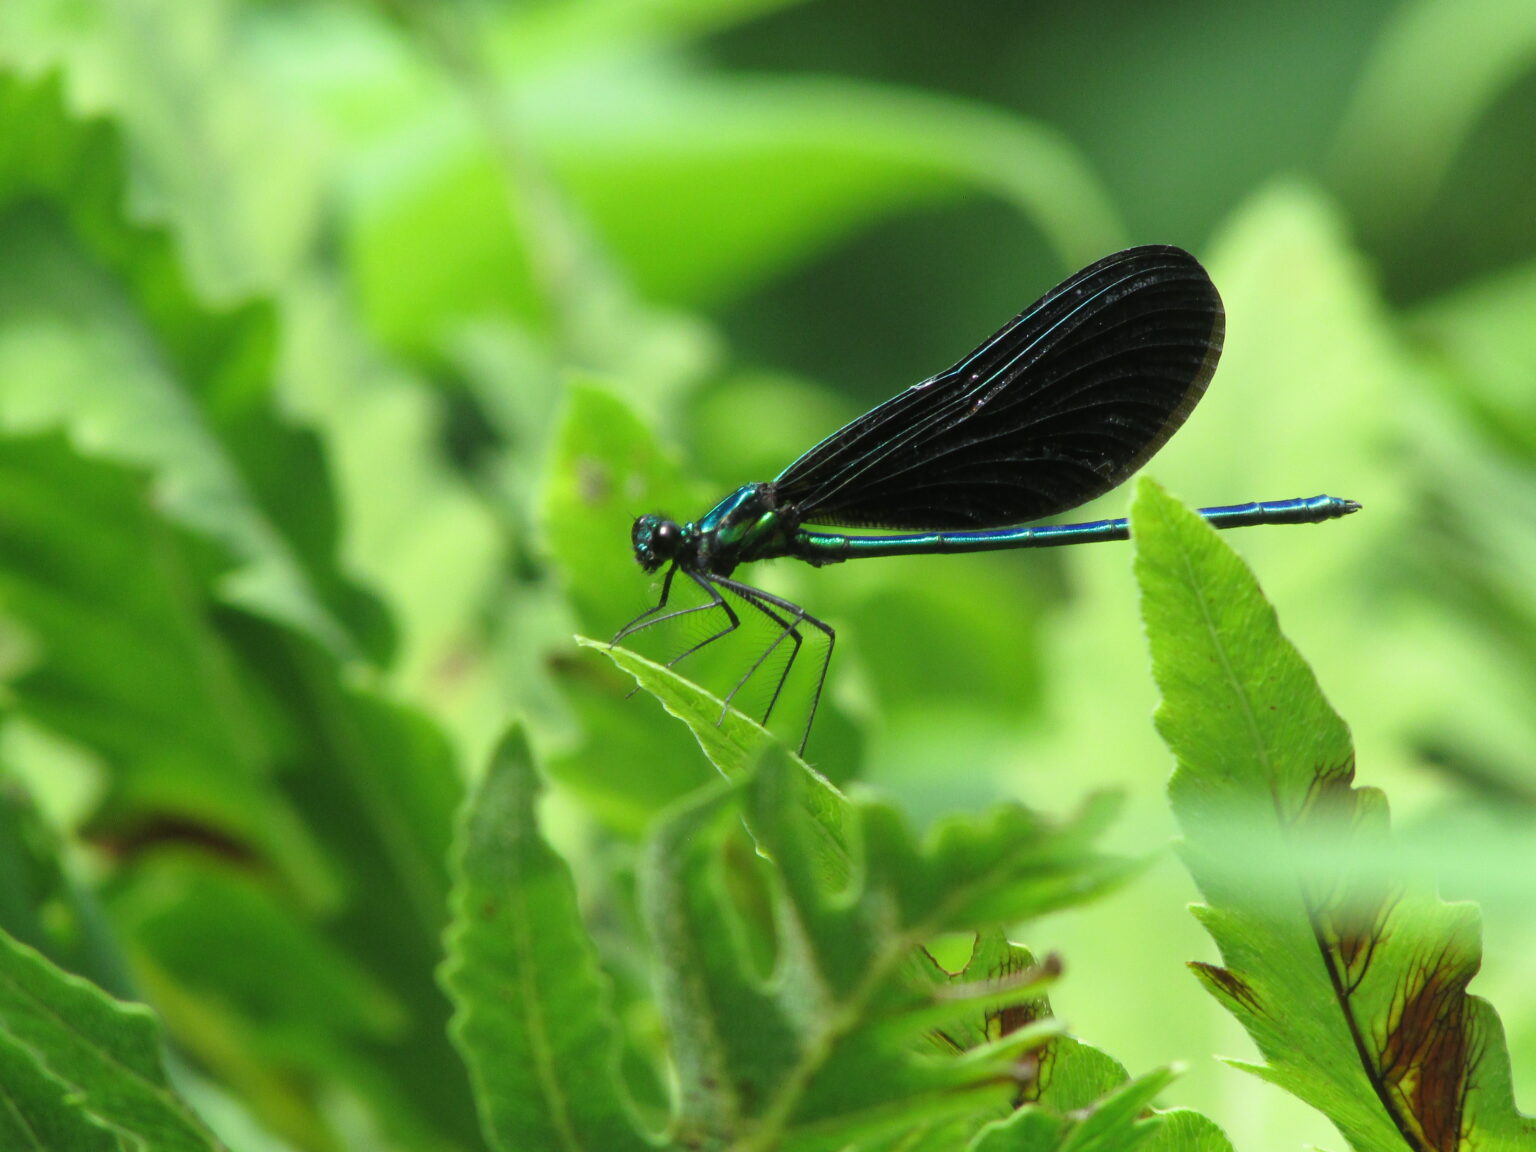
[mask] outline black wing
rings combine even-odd
[[[1187,252],[1172,246],[1144,246],[1109,255],[1057,286],[951,369],[906,390],[845,426],[794,462],[774,482],[779,504],[793,504],[807,523],[913,530],[983,528],[1025,523],[1067,510],[1116,487],[1151,457],[1186,419],[1213,375],[1224,337],[1224,314],[1219,295],[1202,266]]]

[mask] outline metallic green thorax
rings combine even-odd
[[[654,514],[643,515],[634,522],[632,537],[637,562],[650,573],[672,560],[686,570],[728,578],[739,564],[798,553],[793,543],[798,525],[792,511],[777,508],[773,486],[769,483],[746,484],[720,502],[698,521],[681,524]]]

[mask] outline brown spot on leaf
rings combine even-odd
[[[1331,827],[1345,828],[1356,818],[1358,798],[1352,787],[1355,765],[1353,754],[1337,765],[1321,766],[1316,769],[1300,808],[1294,815],[1292,823],[1299,825],[1320,821]]]
[[[1367,974],[1376,951],[1387,937],[1387,924],[1401,894],[1387,889],[1384,885],[1355,883],[1328,906],[1319,905],[1315,916],[1321,943],[1336,955],[1343,994],[1352,994]]]
[[[594,458],[583,456],[576,461],[576,488],[580,499],[589,506],[599,506],[607,500],[612,490],[612,479],[609,467],[603,462]]]
[[[1446,949],[1414,966],[1397,988],[1388,1032],[1380,1051],[1380,1071],[1383,1081],[1405,1107],[1416,1124],[1426,1146],[1440,1152],[1453,1152],[1459,1145],[1473,1047],[1465,988],[1476,969]]]
[[[1040,1019],[1047,1018],[1050,1014],[1048,1004],[1040,1000],[1028,1000],[1008,1005],[988,1013],[988,1033],[1002,1036],[1010,1034]]]
[[[1013,1100],[1013,1107],[1018,1108],[1038,1101],[1047,1082],[1046,1070],[1054,1051],[1054,1042],[1048,1042],[1019,1055],[1013,1064],[1012,1071],[1017,1087]]]
[[[1191,962],[1189,966],[1203,976],[1231,999],[1242,1004],[1251,1012],[1263,1014],[1263,1007],[1255,991],[1246,981],[1229,970],[1219,966],[1201,962]]]
[[[1013,1063],[1011,1071],[1017,1087],[1013,1103],[1016,1108],[1037,1101],[1047,1080],[1047,1071],[1053,1051],[1053,1041],[1047,1041],[1021,1052]],[[989,1037],[1005,1036],[1052,1015],[1048,998],[1037,997],[1018,1001],[988,1012],[986,1022],[986,1032]],[[1025,981],[1060,975],[1062,967],[1060,957],[1053,952],[1031,970],[1022,963],[1005,963],[1000,970],[992,974],[994,978],[1022,977]]]
[[[1005,1036],[1038,1020],[1049,1017],[1051,1013],[1048,998],[1038,997],[1019,1001],[987,1012],[987,1035],[992,1036]],[[1005,963],[990,975],[995,979],[1019,979],[1023,982],[1030,982],[1042,978],[1059,976],[1062,969],[1060,957],[1052,952],[1032,969],[1020,962]]]

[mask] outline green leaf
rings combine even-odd
[[[593,380],[577,378],[567,385],[537,513],[561,596],[557,603],[577,621],[550,641],[562,660],[570,664],[569,636],[573,630],[607,633],[637,613],[651,594],[633,558],[629,540],[634,517],[648,508],[689,506],[704,497],[683,479],[679,465],[660,445],[628,400]],[[660,810],[711,778],[678,728],[640,703],[626,700],[623,675],[593,676],[591,662],[583,661],[564,678],[564,699],[577,713],[586,740],[563,756],[552,757],[547,766],[552,778],[582,795],[594,808],[636,838]],[[648,765],[644,774],[631,770],[637,762]],[[529,711],[530,716],[548,716],[548,709]]]
[[[635,678],[636,683],[656,699],[668,712],[688,725],[708,759],[726,779],[740,779],[746,776],[773,737],[758,724],[675,672],[628,649],[588,637],[577,637],[577,644],[604,653],[621,669]]]
[[[1477,431],[1501,449],[1526,461],[1536,457],[1536,400],[1527,384],[1536,370],[1536,263],[1527,262],[1463,287],[1415,311],[1410,320],[1412,335],[1432,346],[1434,365],[1451,378],[1444,391],[1448,402],[1467,408]]]
[[[1162,1069],[1134,1080],[1124,1080],[1076,1108],[1052,1110],[1033,1104],[984,1129],[968,1147],[968,1152],[1126,1152],[1231,1152],[1231,1145],[1219,1128],[1205,1116],[1188,1110],[1158,1111],[1150,1107],[1153,1100],[1178,1075],[1174,1069]]]
[[[659,445],[654,435],[627,401],[591,379],[577,379],[567,387],[540,509],[543,532],[582,627],[599,632],[622,621],[650,577],[641,576],[634,562],[629,533],[635,517],[648,510],[702,506],[706,497],[698,486],[685,481],[678,462]]]
[[[1028,1108],[1017,1111],[1007,1118],[983,1130],[969,1146],[967,1152],[1057,1152],[1068,1136],[1069,1126],[1063,1119],[1041,1109]]]
[[[1531,465],[1536,459],[1536,400],[1527,384],[1536,368],[1536,265],[1524,264],[1461,289],[1417,311],[1410,322],[1413,335],[1433,349],[1428,368],[1440,390],[1415,427],[1417,489],[1427,514],[1403,566],[1415,594],[1440,631],[1421,640],[1426,660],[1458,671],[1451,684],[1426,685],[1414,737],[1438,768],[1488,796],[1495,806],[1533,803],[1526,751],[1536,739],[1536,715],[1528,704],[1536,681],[1536,608],[1525,576],[1536,562],[1536,542],[1528,533],[1507,531],[1505,526],[1536,516],[1536,488]],[[1438,844],[1466,852],[1469,838],[1437,837]],[[1489,880],[1506,872],[1497,867],[1476,870]],[[1478,838],[1480,849],[1497,853],[1493,840]]]
[[[11,684],[12,703],[39,725],[92,749],[111,771],[106,807],[95,815],[100,835],[136,836],[143,821],[170,821],[197,827],[227,841],[254,846],[290,877],[312,879],[319,868],[313,846],[285,804],[267,789],[268,736],[255,721],[256,705],[243,688],[239,657],[208,623],[216,604],[215,584],[228,563],[207,541],[167,523],[156,506],[153,487],[140,471],[81,457],[58,433],[0,438],[0,545],[9,562],[0,569],[0,604],[28,635],[34,660]]]
[[[111,118],[126,140],[128,179],[136,217],[166,224],[177,235],[178,254],[199,294],[222,303],[267,290],[291,272],[313,240],[322,206],[318,182],[318,140],[264,90],[248,56],[234,50],[240,7],[229,0],[215,0],[190,9],[171,0],[124,0],[107,6],[42,0],[24,0],[0,10],[0,62],[23,76],[58,75],[67,106],[85,118]],[[280,152],[285,162],[273,166],[270,157]]]
[[[1164,1069],[1124,1083],[1075,1113],[1066,1116],[1050,1114],[1036,1107],[1022,1109],[1005,1120],[988,1127],[969,1147],[969,1152],[1125,1152],[1146,1147],[1161,1125],[1160,1117],[1145,1115],[1152,1101],[1175,1077],[1173,1070]]]
[[[187,983],[165,988],[172,1025],[189,1029],[178,1038],[233,1080],[273,1082],[271,1066],[256,1069],[249,1055],[264,1044],[239,1037],[242,1008],[277,1034],[285,1015],[294,1026],[269,1053],[287,1072],[300,1067],[342,1080],[365,1095],[401,1147],[423,1147],[405,1135],[425,1113],[474,1133],[471,1097],[444,1031],[449,1007],[433,979],[448,887],[445,859],[461,787],[452,750],[433,723],[347,680],[331,653],[299,632],[216,606],[213,586],[223,559],[208,543],[163,521],[141,475],[111,464],[82,460],[56,435],[0,440],[0,545],[14,561],[0,569],[0,601],[32,638],[36,659],[11,687],[13,702],[28,719],[96,751],[109,773],[107,803],[93,816],[92,834],[122,854],[109,911],[145,932],[137,941],[149,970],[192,973]],[[143,914],[169,898],[165,872],[132,867],[142,857],[180,846],[214,853],[204,867],[227,868],[229,858],[258,864],[281,891],[281,900],[243,900],[238,890],[215,914],[197,915],[198,891],[211,898],[221,879],[188,880],[188,904],[169,920]],[[234,936],[256,930],[265,944],[242,951],[245,960],[288,933],[318,932],[325,937],[260,971],[237,962],[197,963],[190,957],[224,954]],[[291,981],[280,996],[260,986],[280,971]],[[310,995],[325,996],[334,1013],[303,1010]],[[367,1042],[369,1062],[333,1057]],[[265,1098],[296,1102],[292,1084],[281,1084]],[[436,1058],[445,1071],[421,1078],[420,1061]]]
[[[151,469],[159,484],[158,499],[176,522],[220,542],[237,561],[220,589],[227,599],[311,633],[339,655],[386,656],[391,644],[388,624],[376,602],[338,570],[335,551],[336,524],[325,460],[314,436],[289,424],[272,397],[277,332],[269,301],[216,310],[199,297],[180,269],[168,234],[129,218],[123,144],[113,126],[78,120],[55,81],[27,84],[0,75],[0,118],[12,126],[0,148],[0,230],[9,256],[0,269],[0,376],[10,383],[0,395],[0,429],[14,435],[61,429],[92,456]]]
[[[728,780],[744,780],[767,748],[775,743],[773,736],[756,723],[676,673],[629,650],[586,637],[576,637],[579,645],[604,652],[617,666],[634,677],[637,684],[654,697],[672,715],[687,723],[709,761]],[[850,819],[846,798],[832,783],[796,755],[785,752],[807,781],[805,800],[820,832],[815,850],[826,865],[839,869],[846,868]]]
[[[518,691],[541,665],[536,661],[506,671],[481,644],[468,641],[484,628],[486,604],[505,588],[509,554],[528,532],[509,533],[507,523],[459,471],[445,446],[452,422],[436,384],[385,359],[363,334],[338,272],[328,269],[287,288],[280,301],[282,344],[276,398],[282,409],[315,433],[324,445],[336,491],[338,564],[369,586],[388,606],[400,641],[389,668],[392,683],[487,743],[499,728],[509,687]],[[522,376],[516,387],[523,396],[534,390]],[[548,436],[543,426],[527,435]]]
[[[253,1100],[278,1090],[271,1082],[270,1069],[326,1075],[346,1066],[353,1048],[387,1042],[404,1028],[399,1003],[271,886],[249,872],[185,854],[163,853],[143,861],[112,904],[118,930],[135,943],[143,985],[165,992],[158,1006],[173,1033],[193,1037],[204,1050],[241,1054],[223,1064],[223,1074]]]
[[[1115,245],[1120,227],[1101,185],[1072,145],[1044,125],[942,97],[852,81],[768,78],[728,82],[653,69],[617,78],[628,96],[618,120],[593,115],[610,101],[590,92],[589,101],[544,104],[549,118],[541,127],[554,166],[648,297],[692,303],[738,293],[820,250],[828,241],[902,205],[978,192],[1000,198],[1041,230],[1066,267],[1081,266]],[[680,206],[677,231],[658,234],[657,204]],[[623,163],[633,195],[624,199],[606,165]]]
[[[26,782],[12,765],[0,759],[0,931],[37,950],[62,967],[87,978],[113,994],[122,995],[130,986],[125,963],[107,925],[93,891],[78,877],[66,856],[63,838],[34,801]]]
[[[1040,1104],[1055,1115],[1062,1116],[1090,1107],[1095,1101],[1127,1082],[1126,1070],[1115,1059],[1072,1036],[1062,1035],[1049,1038],[1034,1055],[1039,1067],[1034,1078],[1021,1092],[1021,1101]],[[964,970],[950,978],[957,981],[999,980],[1041,967],[1030,950],[1008,940],[1000,929],[979,932]],[[949,1034],[963,1047],[971,1047],[1053,1014],[1047,996],[1015,1000],[968,1027],[953,1028]]]
[[[1453,1150],[1467,1141],[1491,1147],[1536,1147],[1536,1125],[1515,1113],[1501,1027],[1490,1006],[1464,992],[1479,963],[1476,912],[1470,905],[1441,904],[1428,885],[1394,870],[1370,870],[1389,848],[1385,797],[1373,789],[1352,787],[1354,760],[1348,729],[1324,698],[1310,669],[1283,635],[1251,572],[1202,520],[1143,479],[1132,512],[1137,577],[1161,698],[1156,725],[1179,763],[1168,791],[1186,838],[1181,853],[1207,901],[1196,914],[1220,947],[1224,965],[1193,965],[1206,988],[1246,1027],[1268,1063],[1251,1068],[1324,1112],[1356,1148]]]
[[[0,1031],[7,1037],[0,1045],[0,1060],[12,1061],[17,1047],[24,1048],[54,1081],[66,1086],[89,1115],[124,1136],[160,1152],[211,1152],[222,1147],[171,1087],[163,1068],[159,1025],[145,1006],[116,1001],[87,982],[58,970],[33,951],[0,932]],[[33,1091],[41,1083],[31,1076]]]
[[[1059,826],[1010,806],[980,820],[947,822],[920,842],[887,807],[864,799],[853,804],[858,849],[850,879],[828,873],[814,848],[823,831],[806,804],[814,785],[783,749],[771,747],[755,773],[738,785],[721,784],[683,804],[652,838],[642,872],[644,905],[662,971],[658,995],[674,1048],[680,1091],[673,1140],[736,1142],[739,1147],[833,1148],[912,1127],[989,1119],[1018,1090],[1020,1063],[1061,1027],[1050,1021],[1029,1023],[957,1053],[949,1028],[974,1037],[978,1015],[1039,992],[1033,985],[981,980],[958,986],[913,963],[920,945],[937,934],[991,926],[1088,900],[1124,876],[1124,865],[1097,854],[1090,845],[1108,813],[1102,804]],[[742,948],[742,911],[726,897],[730,843],[743,816],[779,880],[771,923],[777,957],[771,982],[758,977]]]
[[[453,818],[464,790],[455,750],[431,718],[369,689],[352,685],[328,653],[297,635],[251,616],[225,621],[244,660],[261,672],[259,690],[284,769],[279,784],[343,886],[344,897],[325,922],[326,932],[400,1005],[405,1025],[387,1044],[369,1048],[368,1080],[361,1086],[395,1144],[426,1149],[446,1131],[465,1143],[474,1139],[475,1123],[468,1081],[445,1033],[450,1006],[435,979],[449,888],[447,865]]]
[[[1172,1082],[1177,1073],[1172,1069],[1160,1069],[1122,1085],[1094,1106],[1088,1115],[1075,1124],[1063,1146],[1063,1152],[1086,1152],[1090,1149],[1140,1148],[1160,1124],[1156,1117],[1143,1118],[1156,1096]]]
[[[1232,1145],[1221,1128],[1203,1114],[1187,1109],[1172,1109],[1158,1114],[1160,1122],[1155,1126],[1150,1139],[1142,1146],[1143,1152],[1232,1152]]]
[[[112,1131],[94,1120],[66,1085],[43,1070],[23,1045],[0,1032],[0,1146],[16,1152],[58,1152],[61,1148],[83,1152],[121,1152],[122,1145]]]
[[[31,76],[59,72],[60,99],[72,119],[109,118],[119,155],[102,158],[124,171],[131,202],[106,206],[141,224],[162,225],[173,241],[173,261],[200,301],[216,307],[270,292],[272,308],[238,309],[236,314],[269,312],[275,345],[264,383],[283,415],[323,438],[341,512],[334,530],[342,569],[390,599],[401,638],[399,680],[444,693],[440,668],[451,658],[459,672],[450,685],[461,694],[503,695],[500,684],[487,686],[464,672],[463,635],[501,566],[499,527],[442,458],[438,441],[443,417],[429,383],[384,360],[363,336],[345,286],[345,271],[327,262],[316,231],[326,202],[321,169],[334,163],[318,133],[293,113],[262,66],[273,59],[260,45],[273,34],[274,10],[253,12],[226,0],[186,8],[163,0],[126,0],[109,8],[25,0],[0,12],[0,54]],[[306,474],[312,463],[274,458],[278,474],[304,493],[301,499],[282,499],[281,531],[295,534],[306,517],[325,535],[324,475]],[[72,135],[39,128],[40,139],[65,148]],[[235,535],[242,526],[233,515],[220,527]],[[197,462],[182,455],[170,465],[190,470]],[[274,169],[268,158],[280,150],[285,161]]]
[[[1131,1081],[1121,1065],[1106,1054],[1067,1034],[1048,1037],[1029,1057],[1037,1066],[1034,1076],[1023,1082],[1013,1115],[980,1131],[970,1146],[972,1152],[1006,1152],[1013,1149],[1068,1149],[1137,1147],[1174,1150],[1207,1149],[1211,1152],[1229,1152],[1230,1146],[1221,1130],[1202,1114],[1181,1110],[1149,1115],[1148,1105],[1176,1075],[1170,1068]],[[970,960],[955,980],[991,978],[1037,968],[1033,955],[995,930],[979,932]],[[984,1017],[984,1029],[977,1031],[974,1022],[951,1027],[947,1034],[963,1047],[971,1047],[987,1036],[1004,1034],[1052,1014],[1048,997],[1014,1000]]]
[[[626,1109],[618,1083],[618,1025],[581,919],[569,869],[541,837],[534,811],[539,782],[524,735],[515,729],[505,737],[467,805],[457,841],[453,917],[441,979],[456,1005],[452,1028],[453,1040],[472,1071],[483,1128],[494,1146],[506,1152],[535,1148],[614,1150],[649,1148]]]

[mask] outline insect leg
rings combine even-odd
[[[629,636],[679,614],[671,613],[656,619],[648,619],[667,606],[673,580],[678,568],[675,563],[667,571],[658,603],[640,614],[619,630],[610,642],[610,647],[615,646]]]
[[[739,621],[729,605],[710,585],[708,580],[692,570],[684,569],[685,573],[705,590],[710,599],[708,603],[686,607],[659,615],[654,615],[667,605],[673,578],[679,567],[675,565],[668,572],[664,582],[661,597],[657,605],[638,616],[618,632],[610,643],[611,647],[632,635],[671,620],[718,607],[725,611],[729,621],[727,626],[668,662],[669,667],[685,656],[728,634],[739,626]]]
[[[794,622],[785,619],[769,608],[755,594],[758,590],[742,585],[736,592],[743,600],[759,610],[780,628],[779,634],[759,656],[724,699],[721,718],[723,722],[725,709],[772,653],[787,636],[792,640],[794,647],[778,680],[761,722],[766,727],[785,683],[802,647],[803,639],[796,626],[798,619]]]
[[[711,597],[711,603],[699,606],[688,611],[698,611],[718,607],[724,611],[728,621],[726,626],[685,650],[667,662],[665,666],[670,668],[686,657],[715,642],[739,628],[740,620],[736,613],[714,587],[712,580],[690,570],[688,574]]]
[[[707,603],[676,610],[658,616],[654,615],[667,605],[674,575],[679,569],[675,564],[667,573],[659,602],[619,631],[609,644],[615,645],[629,636],[670,620],[718,607],[724,611],[728,621],[726,626],[668,661],[665,666],[670,668],[685,657],[732,632],[739,627],[739,619],[736,613],[711,585],[708,580],[690,569],[684,569],[687,575],[704,590],[711,600]],[[624,698],[631,698],[639,689],[638,683]]]
[[[803,755],[829,670],[836,637],[835,628],[806,612],[804,608],[792,602],[759,589],[727,579],[717,578],[717,582],[751,602],[760,610],[773,617],[763,602],[774,605],[794,618],[795,624],[807,623],[819,630],[827,637],[828,643],[812,699],[806,725],[798,751]],[[793,663],[793,658],[785,670],[774,696],[775,702]],[[798,639],[798,627],[790,626],[785,630],[794,632]],[[758,663],[767,656],[766,651]]]

